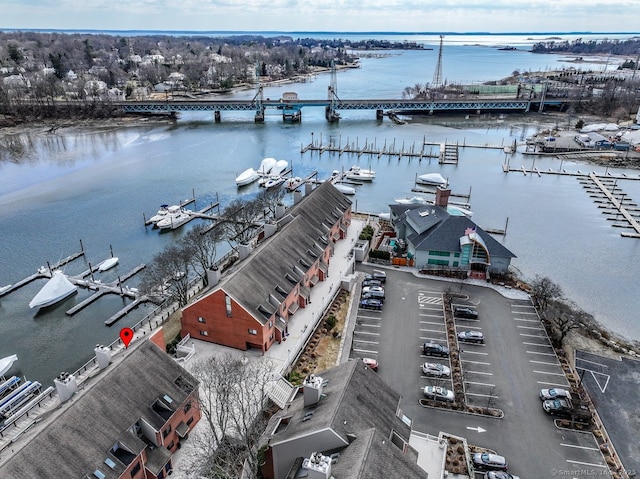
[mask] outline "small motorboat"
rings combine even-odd
[[[339,191],[345,195],[355,195],[356,191],[355,188],[352,187],[339,182],[333,182],[333,184],[336,188]]]
[[[169,207],[167,215],[163,219],[156,223],[156,226],[162,230],[165,229],[175,228],[183,224],[190,219],[190,210],[184,210],[180,207],[175,205]]]
[[[18,355],[14,354],[1,359],[0,360],[0,377],[4,376],[4,375],[12,366],[14,362],[18,360]]]
[[[411,197],[407,196],[408,197],[394,199],[395,202],[399,204],[407,205],[418,204],[428,204],[429,202],[426,198],[419,196],[415,196]]]
[[[114,267],[118,263],[119,259],[118,257],[112,257],[104,261],[99,265],[98,270],[102,272]]]
[[[416,182],[420,184],[435,186],[446,186],[449,182],[439,173],[429,173],[418,176]]]
[[[264,184],[264,187],[267,189],[273,188],[282,184],[285,182],[285,178],[277,175],[272,175],[274,176],[270,176]]]
[[[353,165],[350,169],[346,171],[344,175],[346,179],[357,181],[363,181],[368,182],[372,181],[375,177],[375,171],[371,170],[363,169],[356,165]]]
[[[270,174],[272,169],[276,165],[277,161],[275,158],[268,157],[263,159],[257,171],[258,174],[262,176],[266,176]]]
[[[2,287],[0,287],[0,295],[10,290],[12,286],[12,284],[9,284]]]
[[[285,183],[285,187],[287,191],[294,191],[303,183],[303,179],[299,177],[293,177],[288,179],[287,179]]]
[[[55,270],[51,278],[34,297],[29,304],[30,308],[50,306],[77,292],[77,286],[70,282],[64,273],[60,270]]]
[[[238,187],[248,185],[258,180],[261,175],[257,171],[252,168],[248,168],[235,178],[235,182]]]
[[[288,162],[285,160],[277,160],[276,163],[269,173],[271,175],[280,175],[284,174],[288,167]]]
[[[168,209],[169,205],[165,204],[161,204],[160,208],[156,214],[149,219],[149,223],[150,222],[155,224],[156,223],[165,217],[168,212]]]

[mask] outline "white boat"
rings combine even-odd
[[[285,178],[280,176],[274,175],[268,178],[264,185],[264,187],[268,189],[271,188],[278,186],[285,182]]]
[[[263,159],[257,171],[258,175],[265,176],[270,174],[272,169],[276,165],[277,161],[275,158],[268,157]]]
[[[77,292],[77,287],[67,279],[66,275],[60,270],[56,270],[50,279],[34,297],[29,304],[30,308],[50,306]]]
[[[18,360],[18,359],[17,355],[13,354],[15,355],[8,356],[4,358],[0,359],[0,377],[4,375],[12,366],[14,362]]]
[[[168,208],[168,212],[163,219],[156,223],[156,226],[161,229],[168,229],[177,227],[184,223],[190,219],[190,210],[184,210],[177,205],[173,205]]]
[[[160,208],[156,214],[149,219],[150,222],[155,224],[156,223],[165,217],[168,211],[168,209],[169,205],[165,204],[161,204]]]
[[[244,186],[252,183],[258,180],[261,175],[257,171],[252,168],[248,168],[236,177],[235,181],[237,186]]]
[[[411,197],[407,196],[403,198],[398,198],[394,199],[395,202],[399,204],[407,205],[418,204],[428,204],[429,202],[430,201],[425,198],[420,196],[413,196]]]
[[[2,294],[6,292],[11,289],[12,285],[13,284],[9,284],[2,287],[0,287],[0,294]]]
[[[344,175],[347,179],[351,180],[360,181],[364,181],[368,182],[373,180],[375,177],[375,171],[371,170],[363,169],[356,165],[353,165],[350,169],[346,171]]]
[[[277,160],[276,163],[269,173],[271,175],[280,175],[284,174],[288,167],[288,162],[285,160]]]
[[[102,272],[108,270],[113,267],[118,263],[119,259],[118,257],[112,257],[104,261],[99,265],[98,270]]]
[[[448,184],[448,181],[441,174],[437,173],[429,173],[418,176],[416,182],[420,184],[436,186],[444,186]]]
[[[287,179],[285,183],[285,188],[289,191],[293,191],[297,189],[303,182],[303,179],[299,177],[294,177]]]
[[[345,195],[355,195],[356,191],[353,187],[343,184],[339,182],[333,182],[333,184],[336,188],[339,191]]]

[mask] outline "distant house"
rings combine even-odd
[[[86,390],[78,393],[73,376],[60,377],[56,381],[60,398],[69,397],[74,399],[57,415],[18,451],[18,444],[11,446],[17,450],[14,454],[4,451],[0,463],[0,478],[22,478],[57,479],[61,478],[96,479],[165,479],[173,470],[172,455],[181,445],[200,418],[197,380],[155,344],[147,340],[113,364],[108,365],[100,378],[92,379]]]
[[[438,188],[434,205],[391,205],[390,221],[398,238],[406,242],[408,255],[414,259],[414,263],[418,269],[431,266],[439,266],[445,268],[468,270],[473,277],[485,277],[487,272],[503,273],[507,271],[514,254],[478,226],[460,210],[448,206],[449,189]]]
[[[256,348],[266,352],[275,341],[281,341],[288,333],[289,322],[294,319],[297,309],[305,307],[310,300],[311,290],[316,283],[327,278],[329,262],[336,242],[344,238],[351,221],[351,202],[328,181],[313,190],[309,187],[306,195],[298,200],[276,223],[265,225],[265,234],[268,238],[254,252],[249,254],[249,245],[240,245],[241,252],[248,255],[226,278],[198,300],[183,309],[181,334],[243,350]]]
[[[411,433],[410,420],[402,415],[399,406],[401,395],[397,393],[360,360],[351,360],[316,376],[312,375],[306,378],[302,386],[284,408],[272,417],[261,442],[267,447],[262,472],[265,479],[286,479],[299,477],[364,479],[369,478],[427,478],[427,473],[417,465],[418,453],[409,443]]]

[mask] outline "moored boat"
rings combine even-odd
[[[256,181],[260,178],[260,174],[252,168],[248,168],[236,177],[235,181],[237,186],[244,186],[252,183]]]
[[[284,174],[288,167],[288,162],[285,160],[277,160],[276,163],[270,172],[270,175],[280,175]]]
[[[4,375],[12,366],[14,362],[18,360],[18,355],[14,354],[1,359],[0,360],[0,377]]]
[[[373,170],[362,169],[362,168],[354,164],[351,168],[344,173],[344,177],[350,180],[360,181],[364,181],[368,182],[373,180],[375,177],[375,171]]]
[[[165,229],[176,228],[190,219],[189,210],[184,210],[178,206],[174,205],[169,207],[167,215],[163,219],[156,223],[156,226],[162,230]]]
[[[416,182],[420,184],[436,186],[443,186],[448,184],[448,181],[439,173],[429,173],[418,176]]]
[[[271,188],[278,186],[285,182],[285,178],[277,175],[272,175],[274,176],[269,177],[266,182],[265,181],[264,187],[268,189]]]
[[[50,279],[34,297],[29,304],[30,308],[50,306],[77,292],[77,287],[69,281],[65,274],[60,270],[56,270]]]
[[[156,223],[165,217],[168,211],[168,209],[169,205],[165,204],[161,204],[160,208],[156,214],[149,219],[149,223],[150,222],[155,224]]]
[[[118,263],[119,259],[118,257],[112,257],[106,260],[105,260],[99,265],[98,270],[102,272],[114,267]]]
[[[285,183],[285,188],[290,192],[295,190],[304,182],[302,178],[298,177],[293,177],[288,179],[287,179]]]
[[[408,197],[394,199],[395,202],[399,204],[411,205],[412,204],[428,204],[429,202],[426,198],[419,196],[411,196],[413,197],[406,196]]]
[[[343,184],[339,182],[333,182],[333,184],[336,188],[339,191],[345,195],[355,195],[356,191],[353,187]]]
[[[258,175],[265,176],[270,174],[272,169],[276,164],[277,160],[274,158],[268,157],[263,159],[257,171]]]

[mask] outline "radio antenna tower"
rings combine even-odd
[[[440,35],[440,41],[438,57],[436,68],[433,78],[432,87],[437,88],[441,86],[443,81],[442,76],[442,59],[443,41],[444,35]]]

